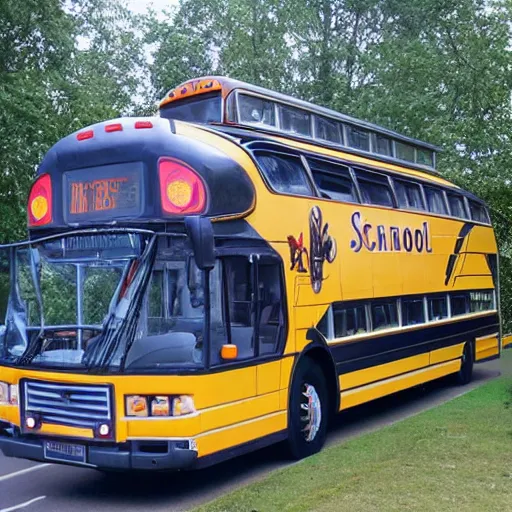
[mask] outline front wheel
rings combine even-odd
[[[472,379],[473,369],[474,364],[473,345],[471,342],[466,342],[463,351],[461,367],[459,371],[456,375],[456,380],[457,384],[462,385],[466,385],[470,383]]]
[[[327,433],[328,413],[328,396],[326,382],[321,368],[310,359],[306,357],[300,361],[293,378],[290,393],[288,418],[288,447],[293,458],[302,459],[320,451],[325,443]]]

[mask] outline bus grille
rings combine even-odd
[[[97,423],[111,419],[110,404],[110,388],[106,386],[95,386],[62,384],[37,381],[25,381],[24,386],[24,404],[26,412],[37,413],[43,423],[49,423],[86,428],[93,428]]]

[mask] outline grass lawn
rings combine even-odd
[[[448,403],[393,425],[333,447],[290,467],[272,473],[263,480],[240,489],[198,509],[202,512],[342,511],[359,512],[380,511],[512,511],[512,405],[512,376],[507,374]],[[512,351],[506,351],[509,362]]]

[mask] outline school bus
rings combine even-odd
[[[297,99],[224,77],[204,77],[183,83],[164,96],[154,117],[116,119],[91,125],[58,141],[42,160],[28,198],[28,240],[0,247],[2,303],[0,350],[0,448],[6,456],[121,471],[199,468],[272,443],[286,442],[293,457],[302,459],[322,449],[329,419],[337,412],[450,374],[460,385],[470,382],[474,363],[499,357],[502,349],[499,312],[497,244],[485,203],[446,180],[436,170],[438,147]]]

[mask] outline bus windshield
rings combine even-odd
[[[165,106],[160,109],[160,116],[164,118],[205,124],[215,122],[221,122],[221,97],[220,92],[215,92],[201,95],[197,97],[186,98],[176,102]]]
[[[0,287],[10,289],[5,323],[0,334],[0,361],[21,366],[84,369],[108,369],[113,371],[167,368],[175,366],[195,368],[203,365],[203,339],[206,314],[221,318],[220,283],[215,269],[211,281],[211,308],[205,308],[204,275],[195,265],[192,252],[185,237],[155,235],[151,237],[129,234],[70,236],[36,244],[24,245],[10,249],[11,259],[9,273],[5,273],[6,265],[0,265]],[[5,280],[15,283],[9,287]]]

